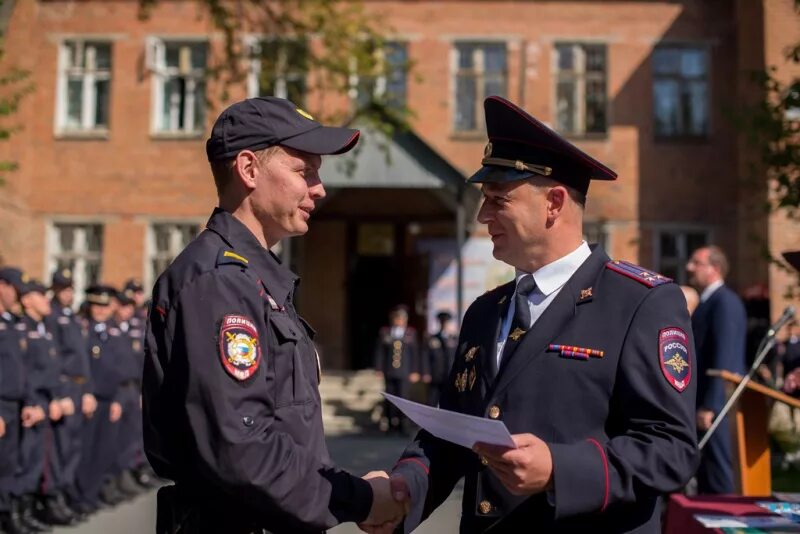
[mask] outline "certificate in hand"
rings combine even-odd
[[[501,421],[474,416],[431,407],[401,398],[387,393],[382,394],[410,419],[433,435],[439,438],[471,449],[474,444],[479,442],[511,448],[517,448],[505,424]]]

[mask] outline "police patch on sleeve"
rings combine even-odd
[[[663,374],[667,381],[679,392],[683,392],[690,383],[691,371],[689,349],[689,340],[687,335],[682,329],[675,327],[671,327],[660,330],[659,335],[659,350],[660,366]]]
[[[258,335],[255,325],[248,317],[240,315],[225,315],[221,322],[219,340],[221,361],[226,371],[236,379],[242,381],[249,378],[255,374],[260,364],[261,358]]]

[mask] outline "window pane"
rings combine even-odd
[[[692,232],[687,234],[686,237],[687,246],[686,247],[687,254],[690,256],[697,249],[707,245],[707,235],[703,233]],[[688,260],[688,257],[685,259]]]
[[[463,69],[469,69],[473,68],[473,58],[475,47],[469,44],[457,44],[458,58],[458,68]]]
[[[180,60],[180,45],[176,43],[165,44],[165,50],[166,66],[170,68],[178,68]]]
[[[191,67],[194,69],[206,69],[206,62],[207,48],[205,43],[199,43],[191,46]]]
[[[65,67],[68,69],[81,66],[80,59],[77,55],[77,43],[73,42],[65,42],[64,47],[66,50],[66,62]]]
[[[88,286],[89,285],[97,283],[100,278],[100,261],[87,261],[86,264],[85,278]]]
[[[386,62],[387,62],[386,71],[386,100],[388,105],[399,107],[404,106],[406,101],[406,74],[408,65],[407,50],[405,43],[395,43],[387,43]]]
[[[95,116],[94,125],[95,127],[108,126],[109,104],[109,90],[110,80],[99,80],[95,82]]]
[[[194,121],[193,130],[203,130],[205,122],[205,112],[206,108],[205,101],[205,82],[201,81],[197,81],[195,85],[194,104]]]
[[[678,249],[676,235],[669,233],[660,233],[660,252],[662,263],[662,269],[664,264],[662,260],[670,258],[678,258]]]
[[[75,236],[74,231],[74,227],[70,226],[61,226],[56,229],[59,235],[59,250],[62,252],[69,252],[73,250],[74,246],[74,242]]]
[[[705,135],[707,131],[708,115],[707,104],[708,100],[707,91],[707,85],[705,81],[690,82],[687,87],[687,91],[685,98],[684,110],[685,114],[683,124],[688,125],[689,131],[685,133],[692,135]]]
[[[586,85],[586,132],[595,133],[602,133],[606,131],[606,92],[605,81],[589,80]]]
[[[169,251],[169,227],[165,225],[154,225],[155,248],[157,252],[164,252]]]
[[[677,80],[655,80],[654,85],[655,129],[657,135],[674,135],[680,133],[679,100],[679,89]]]
[[[69,79],[67,83],[67,103],[66,126],[70,128],[79,129],[82,125],[83,80],[79,78],[78,79]]]
[[[95,70],[110,70],[111,66],[111,48],[109,44],[95,43],[92,45],[95,49]]]
[[[605,73],[606,66],[605,63],[605,46],[585,46],[586,62],[586,72],[592,72]]]
[[[179,107],[181,102],[181,84],[179,79],[175,77],[170,77],[164,82],[164,86],[162,106],[162,129],[167,131],[171,129],[171,118],[173,115],[177,116]]]
[[[490,96],[495,95],[505,97],[507,92],[506,89],[506,81],[504,77],[493,76],[486,79],[485,87],[484,96]]]
[[[557,98],[556,102],[557,110],[557,130],[564,132],[575,132],[575,123],[574,119],[575,113],[575,88],[573,80],[558,81],[557,88]]]
[[[681,59],[681,54],[679,50],[674,48],[662,48],[664,47],[655,49],[653,56],[653,60],[654,72],[657,74],[675,74],[680,71]]]
[[[86,237],[87,251],[92,252],[98,252],[102,251],[102,227],[98,225],[86,226]]]
[[[506,51],[504,45],[489,45],[484,48],[484,69],[487,74],[496,73],[505,73],[506,67]]]
[[[682,51],[681,58],[681,74],[687,77],[705,77],[706,63],[706,55],[704,50],[696,49],[686,49]]]
[[[574,70],[574,66],[573,64],[574,58],[573,49],[572,45],[565,45],[557,45],[556,47],[558,59],[557,61],[559,70],[564,71]]]
[[[469,131],[477,129],[476,116],[476,81],[473,77],[459,76],[456,81],[456,107],[455,126],[456,130]]]

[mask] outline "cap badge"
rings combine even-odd
[[[296,108],[296,111],[302,116],[310,120],[314,120],[313,116],[311,115],[307,112],[299,108]]]

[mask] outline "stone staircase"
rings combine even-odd
[[[380,394],[384,388],[384,382],[373,370],[347,371],[324,370],[319,388],[323,403],[322,410],[324,427],[326,435],[332,436],[376,430],[382,409],[382,398]]]

